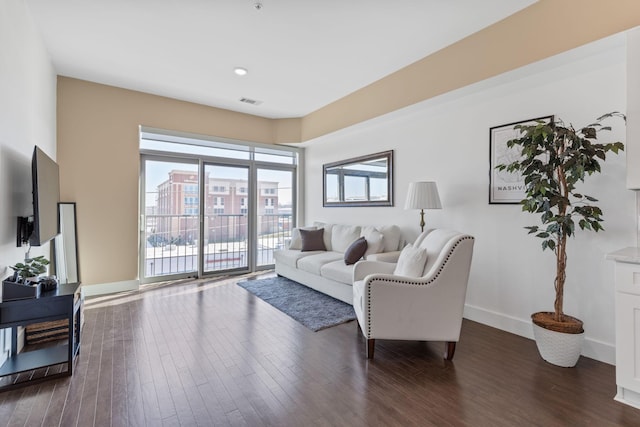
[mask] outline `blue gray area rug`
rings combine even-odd
[[[313,331],[317,331],[354,320],[356,317],[352,306],[343,302],[284,277],[273,277],[264,279],[250,280],[239,282],[237,284],[289,316]]]

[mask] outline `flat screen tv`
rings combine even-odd
[[[57,163],[44,153],[37,145],[33,151],[32,164],[33,218],[18,218],[18,247],[27,242],[33,246],[39,246],[50,241],[59,233],[58,209],[59,195],[59,169]]]

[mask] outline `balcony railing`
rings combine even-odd
[[[204,222],[205,228],[203,245],[198,242],[198,231],[199,219],[197,215],[147,215],[145,227],[145,278],[197,272],[198,266],[198,258],[201,248],[205,272],[218,271],[248,267],[248,229],[247,214],[233,214],[231,215],[207,215]],[[256,265],[261,267],[273,264],[273,251],[283,247],[291,235],[291,214],[264,214],[257,217]]]
[[[257,232],[258,236],[257,247],[257,253],[256,266],[265,266],[274,264],[273,253],[274,250],[284,248],[285,244],[291,237],[291,214],[263,214],[258,217],[258,228]]]

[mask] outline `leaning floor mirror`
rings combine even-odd
[[[55,253],[55,262],[56,274],[60,283],[75,283],[79,282],[76,220],[76,203],[58,203],[59,213],[59,220],[60,234],[54,239]]]

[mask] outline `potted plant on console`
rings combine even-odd
[[[563,313],[563,294],[566,276],[567,256],[567,238],[572,236],[578,230],[602,231],[602,210],[596,205],[597,199],[577,191],[576,184],[584,181],[585,177],[601,171],[599,162],[605,160],[608,152],[617,153],[625,148],[621,142],[603,144],[595,143],[598,132],[609,131],[610,127],[602,125],[602,120],[616,116],[626,118],[623,114],[615,112],[599,117],[596,122],[577,130],[570,124],[566,126],[561,120],[548,122],[540,121],[531,125],[518,125],[513,128],[520,131],[520,136],[507,142],[507,147],[515,147],[521,150],[522,158],[509,164],[498,165],[497,169],[512,172],[519,172],[524,178],[527,196],[520,202],[523,211],[541,215],[542,226],[537,225],[525,227],[529,232],[542,240],[542,250],[552,250],[556,256],[555,299],[553,312],[539,312],[532,315],[534,334],[539,352],[543,359],[558,366],[571,367],[577,363],[580,355],[584,333],[583,322]]]
[[[47,271],[47,266],[50,262],[43,256],[37,256],[37,257],[25,259],[23,263],[17,263],[10,267],[15,273],[11,276],[3,281],[2,301],[17,299],[30,298],[37,298],[40,294],[41,286],[36,278]]]

